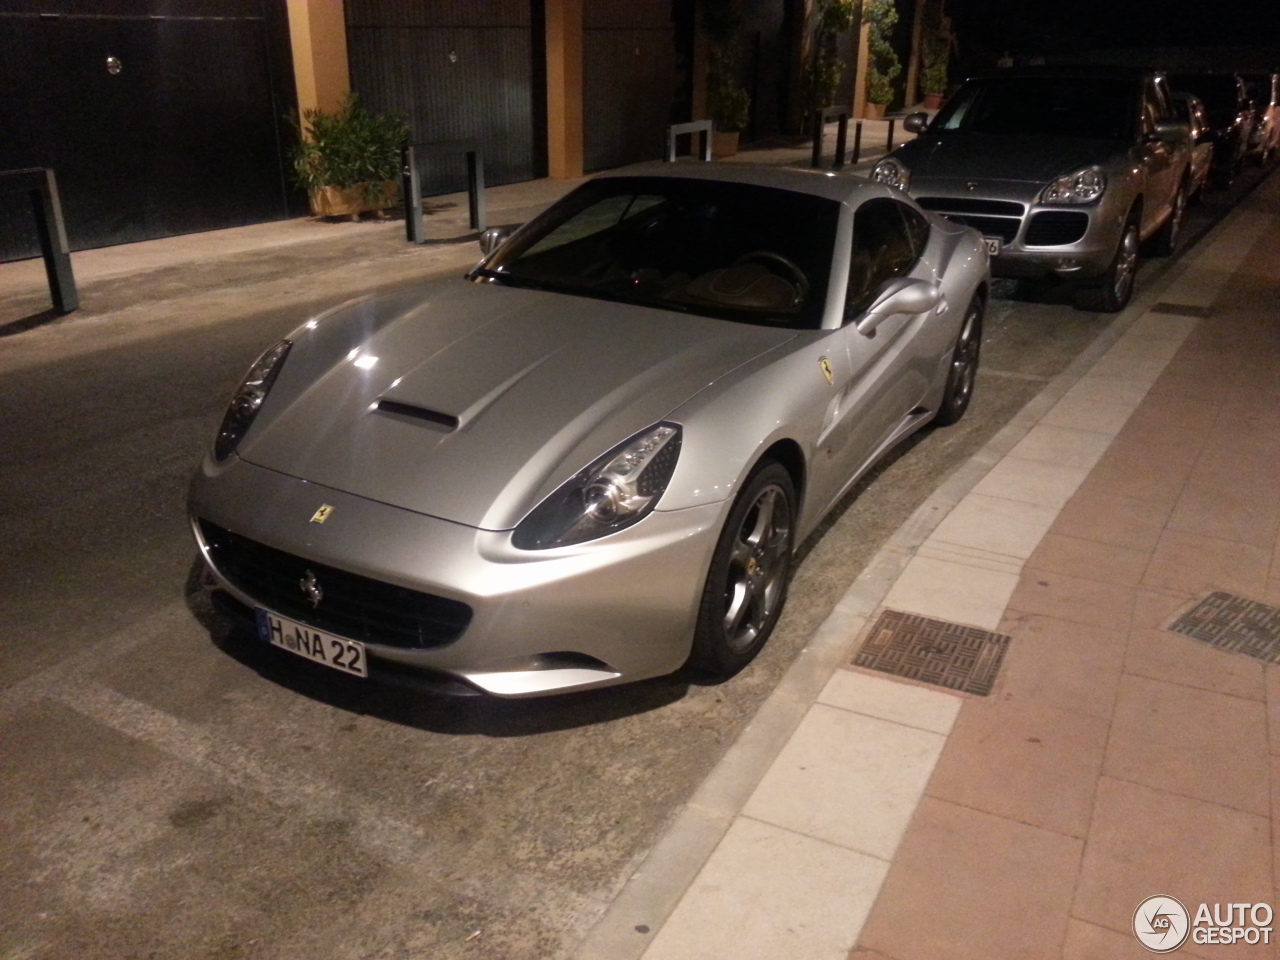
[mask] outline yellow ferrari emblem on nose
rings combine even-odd
[[[316,511],[311,518],[311,523],[324,523],[332,512],[334,508],[330,505],[323,503]]]
[[[820,368],[828,383],[833,385],[833,374],[828,358],[824,356],[820,358],[819,363]]]

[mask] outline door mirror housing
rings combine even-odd
[[[925,132],[929,123],[929,115],[923,112],[909,114],[903,121],[903,129],[909,133],[918,134]]]
[[[941,300],[941,291],[936,285],[924,280],[912,278],[895,278],[884,283],[868,310],[855,322],[856,329],[865,336],[873,336],[876,329],[887,318],[900,314],[920,314],[934,309]]]
[[[1190,128],[1188,124],[1175,121],[1159,121],[1154,125],[1153,139],[1169,143],[1176,143],[1188,139],[1190,135]]]
[[[484,256],[488,257],[502,245],[510,237],[510,231],[500,227],[494,227],[484,230],[479,239],[479,245]]]

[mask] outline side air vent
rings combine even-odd
[[[421,407],[392,400],[382,399],[375,405],[378,411],[417,419],[445,427],[448,431],[457,430],[459,422],[458,417]]]

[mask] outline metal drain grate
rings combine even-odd
[[[980,629],[886,609],[879,619],[853,661],[854,665],[982,696],[989,695],[1011,637]]]
[[[1195,639],[1226,651],[1242,653],[1269,663],[1280,663],[1280,608],[1218,591],[1211,594],[1168,627],[1170,631]]]

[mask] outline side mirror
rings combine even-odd
[[[1168,143],[1177,143],[1188,138],[1190,134],[1189,124],[1173,121],[1157,121],[1154,127],[1153,138]]]
[[[909,133],[918,134],[925,132],[929,123],[929,119],[928,114],[921,112],[909,114],[903,121],[903,129]]]
[[[483,255],[487,257],[495,251],[509,238],[510,234],[507,230],[497,227],[485,229],[478,240]]]
[[[886,319],[896,314],[918,314],[935,309],[941,298],[941,290],[934,284],[923,280],[911,278],[896,278],[885,283],[867,311],[856,323],[857,332],[869,337],[873,335],[877,327]]]

